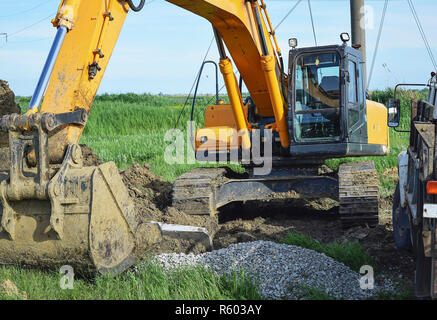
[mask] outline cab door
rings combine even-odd
[[[367,135],[365,113],[365,99],[363,63],[360,59],[353,55],[347,54],[348,58],[346,62],[346,90],[347,112],[347,129],[349,142],[354,143],[367,143]]]

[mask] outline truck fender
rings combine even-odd
[[[408,171],[408,163],[409,157],[407,152],[405,151],[404,151],[399,154],[397,158],[398,162],[398,171],[399,181],[400,199],[400,203],[401,207],[405,208],[407,204],[406,189],[407,185]]]

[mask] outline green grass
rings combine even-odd
[[[384,290],[380,291],[370,299],[373,300],[407,300],[416,299],[413,290],[410,285],[406,282],[401,282],[400,284],[396,285],[396,286],[393,291],[389,290]]]
[[[329,295],[324,288],[320,288],[312,287],[304,285],[298,285],[288,288],[289,292],[295,296],[300,300],[341,300],[341,298]],[[406,300],[415,299],[413,291],[411,287],[405,285],[397,288],[393,291],[387,290],[382,290],[373,296],[368,299],[370,300]]]
[[[293,295],[297,297],[298,300],[310,300],[314,301],[327,300],[337,300],[337,298],[335,297],[330,296],[324,289],[302,285],[296,285],[298,286],[291,287],[288,289]]]
[[[337,242],[333,242],[325,244],[320,242],[309,235],[296,232],[290,233],[280,242],[290,245],[293,245],[313,250],[317,252],[322,253],[332,258],[337,261],[342,262],[353,270],[358,272],[363,265],[372,265],[373,263],[372,259],[358,242],[345,242],[341,243]]]
[[[225,300],[236,300],[260,299],[256,286],[241,273],[240,276],[232,275],[219,276],[210,270],[200,267],[181,268],[173,271],[166,272],[154,263],[147,261],[141,271],[136,274],[130,271],[115,277],[109,276],[99,276],[90,280],[79,279],[75,280],[73,289],[60,289],[60,283],[61,275],[57,273],[37,270],[28,270],[12,267],[0,267],[0,286],[6,280],[12,281],[20,292],[25,292],[28,299],[37,300],[45,299],[56,300],[85,300],[89,299],[134,300],[210,300],[214,299]],[[20,296],[8,295],[0,288],[0,299],[20,299]]]

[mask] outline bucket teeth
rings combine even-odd
[[[150,222],[151,224],[155,224],[159,225],[162,235],[165,236],[176,239],[193,240],[197,241],[199,243],[203,244],[205,248],[209,251],[213,251],[213,244],[211,236],[207,229],[202,227],[191,226],[183,225],[167,224],[156,222]]]

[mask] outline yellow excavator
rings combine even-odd
[[[197,160],[221,159],[242,161],[248,172],[247,176],[234,176],[224,169],[210,168],[195,169],[183,175],[174,182],[173,205],[189,214],[215,214],[218,208],[230,202],[266,199],[280,193],[307,198],[330,197],[339,201],[341,221],[346,226],[358,224],[374,225],[378,223],[378,185],[373,162],[347,163],[340,166],[338,174],[319,172],[325,159],[354,156],[385,155],[390,151],[386,106],[366,100],[363,58],[358,45],[348,46],[349,34],[341,34],[342,44],[297,49],[297,39],[290,39],[289,66],[285,69],[282,56],[263,0],[166,0],[171,3],[207,19],[212,25],[220,55],[219,67],[225,82],[229,103],[218,102],[205,111],[205,126],[195,133],[194,144]],[[1,229],[0,236],[0,263],[47,266],[65,264],[89,266],[101,272],[115,274],[124,270],[134,262],[137,257],[167,234],[176,237],[196,238],[208,244],[211,240],[206,230],[194,227],[166,225],[143,220],[133,206],[114,163],[106,163],[97,167],[85,167],[78,143],[85,126],[96,94],[126,17],[131,10],[140,11],[146,2],[142,0],[137,5],[131,0],[62,0],[52,23],[58,31],[26,114],[5,115],[1,120],[0,129],[9,135],[10,169],[0,172]],[[251,96],[243,101],[241,90],[243,80]],[[260,171],[260,159],[272,166],[267,172]],[[231,58],[242,77],[238,83]]]

